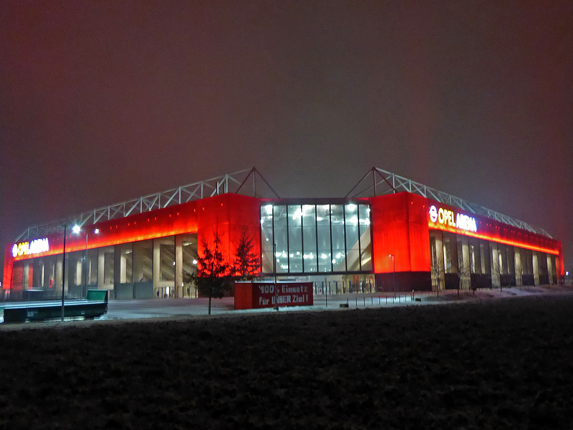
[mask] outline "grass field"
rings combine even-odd
[[[573,429],[573,295],[504,299],[478,303],[306,313],[273,314],[164,321],[91,323],[38,329],[0,330],[0,429],[70,429],[115,428],[318,429],[404,428],[409,429]]]

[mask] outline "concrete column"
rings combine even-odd
[[[75,266],[74,281],[74,285],[82,285],[82,260],[77,260]]]
[[[454,273],[459,273],[458,255],[457,242],[457,236],[452,235],[451,237],[450,235],[450,252],[451,272]]]
[[[99,273],[98,270],[98,263],[97,256],[94,260],[93,255],[88,259],[89,263],[88,281],[88,284],[91,284],[94,276],[94,272],[95,270],[96,284],[97,282],[97,278]]]
[[[32,260],[31,265],[32,269],[32,273],[30,277],[32,287],[35,288],[42,285],[39,277],[41,274],[41,264],[32,262],[35,260]]]
[[[103,289],[104,287],[105,261],[105,253],[103,248],[99,248],[98,251],[97,261],[98,266],[97,271],[97,288],[99,289]]]
[[[42,288],[44,284],[44,264],[41,260],[37,265],[37,270],[34,270],[34,281],[33,286],[36,287]]]
[[[121,283],[121,256],[120,247],[115,245],[114,250],[114,290],[116,286],[116,285],[120,283]]]
[[[516,286],[519,286],[518,287],[523,285],[522,272],[522,268],[521,253],[520,248],[514,247],[514,258],[515,274]]]
[[[534,281],[534,285],[537,286],[539,285],[539,268],[538,255],[537,251],[532,251],[532,261],[533,269]]]
[[[183,297],[183,250],[182,248],[183,236],[179,235],[175,237],[175,279],[176,297]]]
[[[52,263],[51,263],[48,258],[47,260],[43,265],[43,280],[42,284],[45,289],[49,289],[49,283],[51,272]]]
[[[491,271],[491,279],[493,288],[500,288],[501,284],[500,280],[500,276],[499,251],[496,243],[490,241],[491,259],[491,265],[490,263]]]
[[[460,287],[465,290],[469,290],[471,279],[470,265],[469,256],[469,245],[467,236],[462,236],[458,239],[460,239],[462,247],[462,260],[460,263],[460,277],[461,283]]]
[[[160,257],[160,241],[157,239],[153,239],[153,265],[152,263],[153,270],[153,285],[155,289],[159,287],[160,277],[161,262]]]
[[[478,243],[474,245],[473,256],[475,264],[475,273],[480,274],[482,274],[481,267],[482,266],[481,259],[480,247]],[[470,262],[471,264],[471,259],[472,257],[470,252],[470,254]],[[470,249],[471,251],[471,246]]]
[[[62,285],[62,260],[58,258],[56,263],[55,274],[55,279],[54,288],[55,286],[57,293],[58,291],[61,295]]]
[[[92,266],[91,268],[91,259],[89,258],[89,254],[84,257],[86,258],[85,267],[86,272],[83,278],[84,283],[85,281],[86,287],[90,284]]]
[[[48,275],[47,286],[51,291],[55,291],[56,283],[56,261],[58,260],[50,260],[49,264],[48,265]],[[51,282],[51,288],[49,288],[50,286],[50,280]]]
[[[65,292],[69,291],[70,280],[71,270],[69,254],[64,255],[65,260],[66,258],[65,264],[66,270],[65,268],[65,272],[66,273],[62,272],[62,276],[64,277],[64,286]]]
[[[553,266],[552,261],[551,254],[547,254],[547,267],[548,277],[548,281],[550,285],[553,285]]]
[[[511,275],[515,275],[515,258],[513,250],[513,246],[507,246],[505,249],[507,260],[507,273]]]
[[[30,263],[26,262],[23,267],[23,282],[22,280],[23,287],[22,285],[23,290],[27,290],[28,289],[29,281],[29,264]]]
[[[480,272],[482,275],[487,273],[486,262],[486,257],[485,248],[483,243],[479,243],[479,252],[478,250],[480,257],[480,266],[481,272]]]
[[[443,233],[440,231],[434,231],[435,241],[435,246],[437,270],[437,290],[445,290],[445,271],[444,256],[443,237]]]
[[[127,260],[126,262],[127,257],[126,255],[120,252],[120,283],[126,283],[127,281],[126,273],[127,267]]]
[[[143,278],[143,262],[144,258],[142,254],[143,250],[140,245],[134,243],[133,248],[133,282],[141,282]]]

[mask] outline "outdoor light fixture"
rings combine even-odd
[[[83,271],[86,290],[88,285],[88,244],[89,232],[87,229],[85,232],[85,250],[84,263],[82,269]],[[77,224],[72,227],[73,233],[78,234],[81,232],[81,227]],[[99,235],[101,231],[97,228],[94,230],[94,234]],[[86,293],[87,295],[87,290]]]
[[[61,307],[61,321],[64,322],[65,306],[65,283],[66,273],[65,260],[66,244],[67,228],[67,224],[63,224],[64,230],[63,250],[62,273],[62,284]],[[74,225],[72,228],[73,233],[77,234],[82,230],[78,225]]]

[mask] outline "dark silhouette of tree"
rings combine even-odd
[[[184,282],[193,282],[197,285],[198,291],[200,296],[209,296],[209,316],[211,313],[211,302],[212,298],[222,298],[225,292],[230,289],[232,282],[230,275],[230,266],[225,260],[220,249],[221,247],[221,239],[217,228],[214,232],[214,239],[211,245],[204,238],[202,242],[203,248],[202,256],[197,256],[197,273],[192,273],[184,272]]]
[[[241,230],[240,236],[237,244],[233,268],[234,276],[243,280],[250,280],[257,276],[260,271],[260,258],[254,250],[255,246],[253,238],[249,233],[248,227],[244,226]]]

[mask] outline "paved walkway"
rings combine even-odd
[[[479,290],[474,294],[470,292],[458,292],[454,290],[435,292],[397,293],[395,299],[393,293],[350,294],[331,295],[327,296],[321,295],[314,296],[314,306],[286,307],[281,307],[278,312],[315,311],[337,310],[425,305],[453,303],[459,303],[516,297],[553,294],[573,294],[573,286],[541,286],[539,287],[516,287],[500,289],[485,289]],[[208,316],[208,299],[204,298],[191,299],[113,300],[109,302],[108,313],[97,320],[100,321],[137,320],[155,318],[166,318],[197,317]],[[276,313],[276,309],[270,308],[262,309],[234,310],[234,297],[219,299],[212,299],[212,316],[257,314],[264,313]],[[25,326],[55,324],[54,323],[26,323]],[[340,306],[348,305],[348,308]]]

